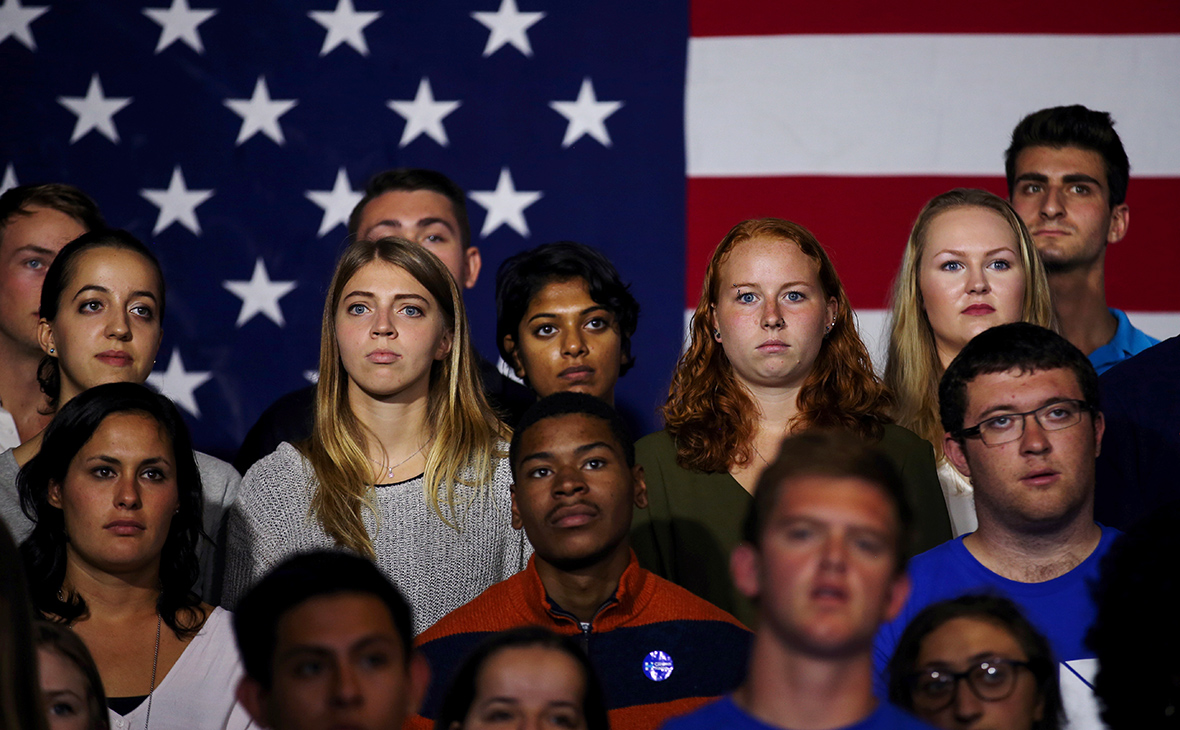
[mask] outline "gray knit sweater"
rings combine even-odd
[[[200,562],[201,574],[197,588],[204,600],[216,604],[219,598],[214,590],[219,582],[216,575],[217,567],[214,555],[214,544],[218,543],[224,515],[228,507],[236,499],[242,478],[231,465],[217,458],[201,452],[194,452],[202,484],[204,504],[203,527],[213,543],[202,541],[198,546],[198,558]],[[26,538],[32,532],[34,523],[26,517],[21,508],[17,484],[17,476],[20,470],[12,450],[0,452],[0,518],[18,543]]]
[[[422,632],[446,614],[474,598],[491,585],[509,577],[524,568],[533,550],[522,532],[511,528],[510,473],[506,458],[498,463],[493,483],[479,490],[479,495],[461,513],[461,530],[445,525],[426,502],[423,477],[376,487],[376,504],[380,517],[379,527],[370,510],[363,511],[365,525],[373,541],[377,564],[396,585],[412,607],[415,635]],[[256,580],[294,552],[335,546],[310,510],[310,500],[317,483],[311,465],[290,443],[283,443],[274,453],[253,465],[244,478],[239,499],[229,516],[224,597],[232,607]],[[473,492],[470,488],[456,487],[456,503],[465,503]]]

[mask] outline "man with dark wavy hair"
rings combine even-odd
[[[1134,327],[1122,311],[1107,307],[1104,274],[1107,247],[1125,237],[1131,219],[1126,199],[1130,164],[1110,114],[1074,105],[1043,109],[1024,118],[1013,131],[1011,143],[1004,157],[1011,204],[1029,229],[1048,273],[1057,325],[1068,340],[1088,355],[1098,373],[1158,342]]]

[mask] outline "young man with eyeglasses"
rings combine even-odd
[[[1057,333],[1026,323],[1014,323],[987,330],[968,343],[947,369],[940,384],[940,407],[946,457],[973,482],[979,529],[912,559],[909,567],[914,590],[901,615],[878,633],[875,652],[878,669],[883,669],[909,619],[931,603],[971,592],[991,592],[1012,598],[1048,638],[1057,657],[1065,707],[1071,730],[1101,727],[1091,686],[1098,665],[1083,640],[1096,612],[1089,587],[1098,574],[1098,565],[1119,532],[1093,522],[1095,461],[1104,431],[1096,372],[1085,355]]]

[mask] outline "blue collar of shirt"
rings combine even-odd
[[[1114,365],[1159,342],[1133,326],[1124,312],[1110,307],[1109,312],[1117,319],[1117,327],[1115,335],[1109,343],[1093,351],[1089,356],[1090,361],[1100,375]]]

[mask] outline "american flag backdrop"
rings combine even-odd
[[[4,185],[64,180],[93,194],[109,221],[147,240],[162,260],[169,288],[164,340],[152,381],[183,407],[201,449],[228,457],[262,410],[278,395],[303,385],[317,361],[320,309],[349,211],[370,174],[397,165],[443,170],[469,192],[473,234],[484,255],[484,272],[467,299],[477,348],[494,360],[493,272],[506,256],[541,243],[567,238],[597,246],[612,258],[642,304],[634,369],[620,381],[619,401],[642,426],[652,430],[681,341],[685,307],[694,306],[707,256],[729,226],[743,218],[776,214],[808,225],[831,251],[871,341],[876,339],[887,294],[910,224],[927,198],[957,185],[978,185],[1003,193],[1002,156],[1011,129],[1024,114],[1042,107],[1073,102],[1112,111],[1132,160],[1130,233],[1108,256],[1109,300],[1157,338],[1180,332],[1180,252],[1170,220],[1180,193],[1180,6],[1173,0],[1140,0],[1116,5],[1087,0],[1056,8],[999,0],[988,4],[841,2],[793,3],[752,0],[547,1],[211,0],[0,0],[0,166]]]
[[[164,338],[152,382],[177,401],[189,418],[199,449],[230,456],[262,410],[279,395],[307,384],[306,374],[317,366],[321,309],[334,261],[346,238],[346,218],[370,174],[398,165],[440,169],[468,191],[473,237],[483,252],[484,272],[466,299],[478,350],[495,361],[494,272],[513,252],[568,238],[599,247],[614,261],[642,303],[636,368],[620,382],[619,400],[650,428],[680,344],[684,279],[685,201],[683,109],[688,7],[680,0],[537,3],[532,0],[381,2],[374,0],[157,0],[102,2],[75,0],[0,0],[0,166],[8,184],[59,180],[75,184],[94,195],[109,221],[147,240],[161,259],[169,289]]]

